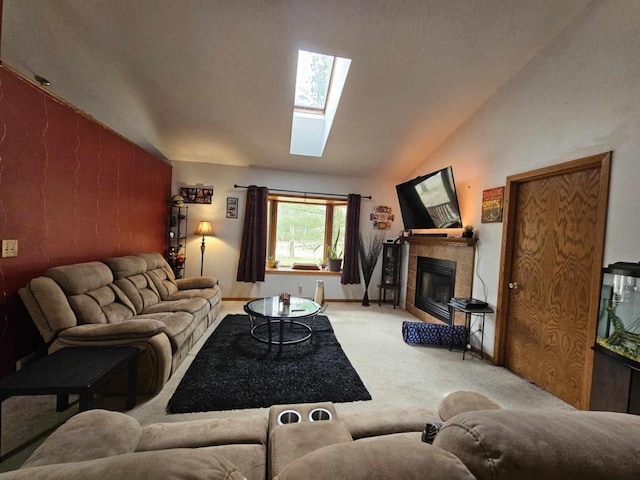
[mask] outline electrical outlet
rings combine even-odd
[[[18,242],[17,238],[12,240],[2,240],[2,250],[1,255],[3,258],[12,257],[18,257]]]

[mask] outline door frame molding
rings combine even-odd
[[[515,236],[516,204],[519,185],[524,182],[536,179],[555,176],[593,168],[600,168],[598,205],[594,214],[596,218],[595,229],[602,234],[597,241],[595,250],[593,254],[594,261],[591,273],[591,284],[592,292],[599,291],[604,250],[610,170],[611,151],[506,177],[505,201],[498,288],[497,306],[496,311],[494,361],[496,365],[504,365],[507,339],[507,315],[509,304],[509,284],[513,258],[513,244]],[[599,297],[593,294],[588,306],[589,318],[589,331],[587,335],[588,342],[595,341],[597,314],[599,306]],[[591,372],[593,364],[593,351],[589,348],[585,359],[586,371],[584,381],[585,391],[583,395],[586,399],[582,405],[588,405],[591,386]]]

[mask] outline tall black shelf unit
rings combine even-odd
[[[382,302],[387,303],[386,296],[387,289],[393,291],[393,307],[399,306],[400,294],[400,278],[401,260],[402,244],[398,243],[384,243],[383,245],[381,278],[379,286],[379,306]]]
[[[173,271],[176,278],[183,278],[186,261],[186,241],[188,218],[188,206],[178,206],[172,205],[171,208],[169,228],[168,232],[169,238],[169,246],[167,254],[167,260]]]

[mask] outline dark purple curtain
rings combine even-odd
[[[267,223],[268,189],[265,187],[259,187],[252,185],[247,188],[246,204],[243,230],[237,276],[237,281],[251,282],[264,281],[265,277],[266,252],[267,236]]]
[[[341,284],[360,284],[360,278],[358,244],[361,196],[357,194],[348,194],[344,250],[342,276],[341,274]]]

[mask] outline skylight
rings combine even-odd
[[[303,50],[299,50],[292,124],[290,154],[322,157],[335,116],[351,63],[350,59],[316,53]]]
[[[334,56],[311,52],[303,50],[298,50],[298,62],[296,79],[295,102],[295,108],[320,112],[325,111],[335,60]]]

